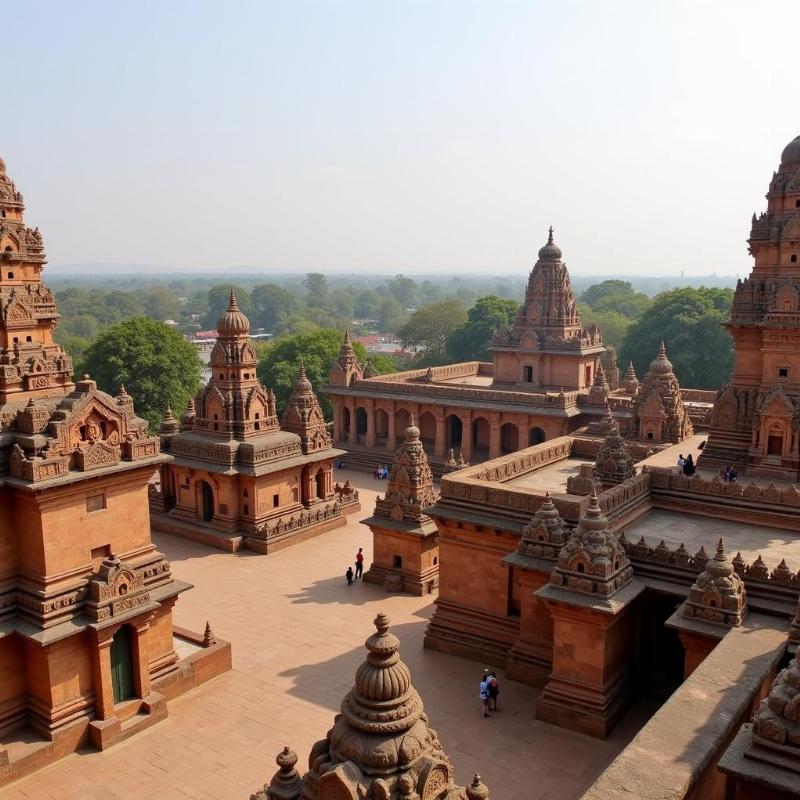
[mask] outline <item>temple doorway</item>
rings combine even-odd
[[[505,423],[501,428],[501,454],[508,454],[516,452],[519,448],[519,434],[517,426],[512,423]]]
[[[363,443],[363,441],[366,436],[368,424],[367,411],[362,407],[356,408],[356,438],[359,443]]]
[[[212,520],[214,516],[214,497],[212,487],[205,481],[200,481],[199,486],[201,505],[201,517],[204,522],[208,522]]]
[[[648,590],[644,598],[639,633],[640,646],[639,650],[640,664],[635,673],[638,677],[638,693],[644,698],[656,701],[660,706],[683,683],[684,667],[684,649],[675,630],[665,627],[664,623],[674,612],[681,598]]]
[[[533,446],[544,442],[546,438],[544,430],[539,427],[534,427],[529,430],[528,446]]]
[[[119,703],[135,696],[135,691],[131,639],[129,626],[124,625],[115,633],[110,647],[111,673],[114,703]]]
[[[375,412],[375,423],[376,443],[380,446],[384,446],[387,444],[388,434],[388,423],[389,419],[386,411],[382,409],[377,409]]]
[[[447,447],[455,449],[460,449],[462,444],[463,430],[463,424],[461,418],[455,415],[451,415],[446,419]]]
[[[318,499],[325,499],[326,494],[325,487],[325,469],[320,469],[316,475],[316,491]]]
[[[339,439],[341,442],[345,442],[349,441],[351,425],[351,417],[350,410],[346,407],[342,409],[342,430]]]
[[[783,452],[783,437],[780,435],[771,434],[768,436],[767,447],[767,455],[781,456]]]

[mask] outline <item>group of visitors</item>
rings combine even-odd
[[[346,468],[345,463],[342,459],[337,459],[334,464],[335,468],[340,469],[344,469]]]
[[[359,548],[355,558],[355,573],[352,566],[348,566],[345,576],[348,585],[352,585],[354,581],[360,578],[363,578],[363,563],[364,561],[363,548]]]
[[[499,692],[499,686],[495,671],[490,671],[487,667],[481,679],[479,693],[484,719],[490,716],[489,712],[498,710],[497,703]]]
[[[695,466],[692,454],[691,453],[684,458],[683,454],[680,454],[677,461],[678,470],[688,477],[690,477],[694,475],[696,471],[696,466]]]
[[[722,473],[722,480],[727,483],[728,482],[734,482],[738,479],[738,474],[736,469],[734,465],[725,466],[725,467]]]
[[[387,466],[383,465],[378,465],[374,472],[374,477],[377,479],[388,479],[389,475],[389,470]]]

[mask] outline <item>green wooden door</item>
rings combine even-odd
[[[134,696],[135,692],[134,688],[132,655],[130,635],[130,629],[127,625],[120,628],[114,636],[111,645],[111,667],[114,702],[118,703]]]

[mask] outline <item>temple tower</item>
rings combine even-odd
[[[524,302],[512,327],[499,330],[494,336],[491,349],[495,365],[493,385],[509,388],[513,386],[541,391],[545,389],[587,390],[592,386],[599,357],[604,351],[602,336],[595,324],[582,326],[566,265],[562,260],[562,250],[554,243],[552,226],[546,244],[539,250],[538,259],[530,274]]]
[[[730,383],[719,391],[711,418],[711,432],[701,460],[708,465],[735,464],[741,468],[746,466],[748,474],[796,480],[800,474],[800,288],[800,139],[798,135],[783,151],[778,171],[773,174],[767,195],[767,211],[753,217],[748,245],[754,262],[750,276],[737,284],[727,328],[734,340],[735,360]]]
[[[353,347],[348,329],[345,334],[341,347],[339,356],[337,360],[334,364],[330,372],[329,379],[330,384],[334,386],[349,386],[354,382],[364,377],[364,372]]]
[[[629,423],[628,436],[644,441],[677,443],[692,435],[693,427],[685,408],[682,393],[671,363],[667,357],[665,345],[662,341],[657,357],[652,361],[633,401],[633,415]]]
[[[160,470],[160,491],[151,494],[152,521],[156,529],[233,552],[243,547],[264,553],[286,546],[289,542],[345,524],[343,510],[356,511],[358,502],[353,498],[337,498],[332,479],[333,459],[343,452],[333,449],[321,409],[302,363],[283,416],[284,428],[279,425],[275,394],[258,380],[256,355],[249,339],[249,321],[239,308],[235,294],[231,289],[229,304],[217,322],[218,337],[210,356],[211,379],[198,393],[177,424],[170,409],[160,430],[161,447],[174,458]]]
[[[369,582],[383,583],[386,588],[401,589],[420,596],[438,587],[438,532],[435,522],[424,513],[424,509],[434,504],[439,497],[433,489],[433,477],[420,437],[420,432],[413,419],[405,432],[405,440],[395,453],[390,471],[387,492],[383,498],[378,496],[373,516],[364,521],[373,532],[373,562],[363,579]]]
[[[0,158],[0,406],[11,403],[24,405],[29,399],[63,396],[73,390],[71,358],[54,342],[53,335],[58,318],[53,293],[42,283],[41,276],[46,260],[42,236],[38,229],[28,228],[23,219],[23,197],[7,174],[5,162]]]
[[[425,714],[422,701],[411,681],[410,671],[398,655],[399,641],[389,630],[389,619],[382,613],[375,620],[376,632],[366,640],[367,657],[356,672],[355,685],[342,701],[341,710],[326,737],[314,744],[308,760],[309,769],[300,782],[294,768],[298,757],[287,747],[278,758],[279,769],[272,781],[250,797],[259,800],[357,800],[365,797],[395,800],[422,798],[429,800],[453,800],[466,797],[472,800],[488,800],[488,791],[477,774],[467,789],[455,785],[452,766]]]
[[[0,160],[0,446],[0,620],[5,634],[0,638],[0,709],[0,785],[82,746],[88,740],[102,749],[167,715],[166,698],[187,689],[173,635],[172,609],[181,592],[191,587],[174,579],[168,561],[152,542],[148,514],[148,487],[154,473],[169,457],[159,453],[159,439],[149,434],[146,421],[136,416],[133,398],[121,387],[115,397],[101,390],[88,375],[73,383],[71,358],[52,340],[58,316],[52,294],[40,280],[45,261],[42,236],[24,225],[22,197],[5,173],[5,164]],[[203,665],[204,674],[212,678],[226,664]]]
[[[633,695],[632,663],[635,646],[635,602],[645,587],[634,578],[632,566],[616,534],[612,533],[593,487],[586,511],[569,539],[562,548],[548,584],[535,592],[535,596],[547,603],[553,622],[553,656],[552,671],[537,706],[536,715],[538,719],[605,738],[628,707]]]

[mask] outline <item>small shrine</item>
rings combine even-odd
[[[373,532],[373,561],[363,580],[380,583],[388,590],[401,590],[420,595],[434,591],[438,586],[438,532],[435,522],[424,513],[424,509],[434,504],[438,498],[433,486],[433,477],[420,437],[420,432],[412,417],[405,433],[405,440],[395,453],[390,471],[386,494],[377,498],[374,515],[364,521]]]

